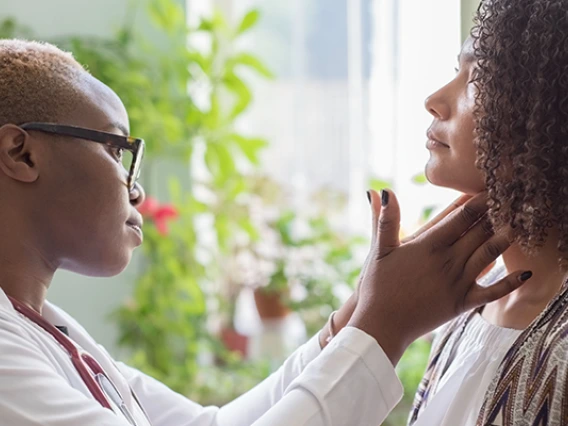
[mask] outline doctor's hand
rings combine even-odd
[[[478,285],[475,278],[511,245],[506,233],[494,233],[487,214],[486,194],[480,194],[474,197],[442,219],[407,240],[399,241],[400,213],[398,202],[393,192],[384,190],[375,239],[367,265],[356,293],[356,305],[348,325],[361,329],[376,339],[395,366],[405,350],[414,340],[464,312],[491,302],[500,298],[520,287],[532,274],[528,271],[517,271],[488,287]],[[373,196],[372,200],[375,206],[379,198]]]
[[[319,335],[320,347],[326,347],[328,337],[330,337],[330,328],[336,333],[349,323],[357,304],[358,294],[359,287],[365,275],[369,262],[375,252],[377,241],[379,225],[379,219],[381,211],[381,201],[380,197],[376,191],[370,189],[367,194],[372,213],[371,234],[371,244],[369,252],[362,268],[358,280],[358,284],[355,291],[352,295],[337,312],[334,316],[332,325],[328,322]],[[465,204],[472,196],[464,194],[457,199],[424,225],[420,229],[410,236],[401,241],[406,243],[418,237],[441,221],[451,213]]]

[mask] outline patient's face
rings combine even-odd
[[[451,188],[464,193],[474,194],[484,190],[484,182],[481,172],[475,167],[476,151],[474,143],[474,110],[476,89],[472,81],[475,64],[475,59],[473,53],[473,41],[470,37],[463,45],[459,60],[459,69],[454,79],[429,97],[424,104],[434,119],[430,129],[430,138],[438,141],[428,140],[428,148],[430,152],[430,157],[426,167],[426,177],[432,184]]]

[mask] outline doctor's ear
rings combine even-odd
[[[17,126],[12,124],[8,124],[0,127],[0,170],[7,176],[15,180],[26,183],[31,183],[38,179],[39,173],[36,162],[36,158],[39,154],[38,150],[39,148],[29,133]]]

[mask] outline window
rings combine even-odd
[[[313,187],[329,186],[347,193],[350,201],[347,222],[354,231],[367,232],[369,211],[365,194],[369,180],[373,177],[392,182],[401,202],[403,229],[413,229],[426,207],[443,207],[457,196],[453,191],[412,183],[413,176],[422,173],[429,154],[425,148],[425,133],[432,119],[422,106],[425,98],[452,78],[461,40],[460,2],[452,0],[292,0],[285,2],[277,0],[216,0],[216,4],[232,17],[241,16],[253,6],[262,11],[262,20],[248,37],[247,47],[261,57],[277,75],[276,80],[255,82],[255,102],[241,124],[244,130],[265,136],[271,143],[262,166],[275,177],[292,185],[301,200]],[[210,10],[212,2],[190,1],[190,10]]]

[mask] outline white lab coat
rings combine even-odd
[[[142,426],[148,424],[131,395],[130,388],[135,392],[152,426],[352,426],[357,425],[378,426],[402,397],[402,387],[388,359],[374,339],[359,330],[349,327],[341,331],[322,352],[315,337],[295,352],[278,371],[251,391],[224,407],[203,407],[172,391],[154,379],[122,363],[115,363],[108,353],[70,316],[47,301],[43,309],[43,317],[54,325],[67,327],[72,340],[96,359],[116,386],[129,409]],[[4,292],[0,288],[0,426],[129,426],[127,420],[102,407],[92,396],[72,364],[66,351],[43,329],[14,310]]]

